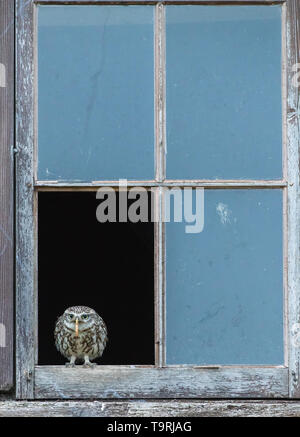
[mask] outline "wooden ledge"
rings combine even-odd
[[[8,401],[0,402],[0,417],[109,417],[222,417],[300,417],[300,401],[196,401],[184,400],[180,401],[73,401]]]

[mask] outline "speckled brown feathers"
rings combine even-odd
[[[69,307],[58,319],[54,330],[55,343],[58,350],[64,357],[71,361],[65,365],[74,366],[77,359],[84,362],[84,366],[92,366],[89,360],[93,360],[102,356],[104,350],[108,340],[106,326],[102,318],[91,308],[83,306]]]

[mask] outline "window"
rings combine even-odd
[[[298,392],[298,273],[299,250],[297,230],[298,138],[297,48],[295,44],[295,1],[235,2],[130,2],[71,2],[38,0],[18,3],[23,13],[17,20],[17,252],[21,262],[17,266],[17,394],[19,398],[105,398],[296,397]],[[60,365],[46,349],[47,342],[51,342],[51,321],[60,304],[84,291],[86,298],[99,304],[98,294],[92,292],[97,280],[95,257],[101,240],[103,244],[102,265],[107,268],[117,259],[108,242],[124,247],[122,254],[139,266],[138,271],[121,270],[125,293],[132,302],[130,315],[137,320],[131,334],[133,350],[117,355],[115,350],[123,342],[116,332],[104,363],[96,369],[70,369]],[[156,219],[153,223],[105,223],[87,222],[88,211],[93,211],[97,188],[108,187],[119,188],[119,179],[127,190],[137,186],[148,190],[149,209]],[[103,301],[109,324],[116,329],[118,316],[112,309],[115,301],[122,306],[121,283],[106,280]],[[201,206],[202,222],[197,223],[194,210],[186,211],[187,199]],[[177,203],[176,216],[165,221],[168,206]],[[78,256],[72,242],[72,234],[78,229]],[[77,273],[70,279],[73,264]],[[80,383],[73,381],[80,372]]]

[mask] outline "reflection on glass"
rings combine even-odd
[[[240,190],[204,190],[204,230],[199,234],[185,233],[185,223],[176,223],[172,222],[166,224],[167,287],[166,298],[167,333],[167,364],[196,364],[200,365],[219,364],[259,364],[283,364],[283,298],[282,245],[282,190]]]
[[[43,180],[98,180],[126,178],[131,179],[154,179],[153,90],[153,6],[38,6],[38,97],[39,107],[38,114],[39,122],[38,145],[38,179]]]
[[[282,171],[281,58],[281,6],[197,6],[167,6],[166,11],[166,58],[167,92],[167,178],[172,179],[273,179],[281,178]]]

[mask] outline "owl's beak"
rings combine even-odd
[[[75,337],[79,337],[78,322],[78,318],[76,318],[75,323]]]

